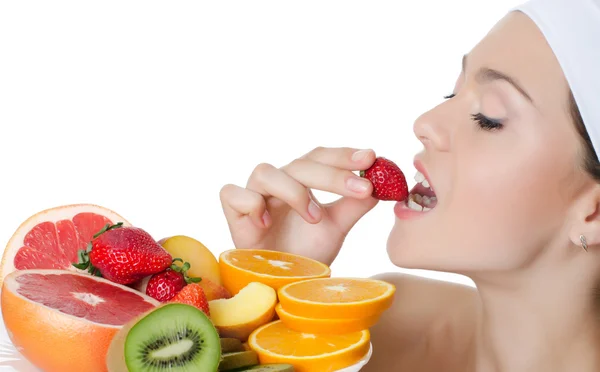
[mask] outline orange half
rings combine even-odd
[[[267,324],[259,328],[252,333],[248,341],[249,345],[259,356],[260,364],[275,363],[288,363],[294,366],[296,372],[330,372],[342,369],[357,363],[368,353],[370,346],[370,332],[366,330],[339,335],[325,335],[297,332],[285,326],[282,321],[278,320]]]
[[[395,286],[384,281],[365,278],[321,278],[292,283],[281,287],[278,292],[279,301],[283,309],[287,312],[305,318],[328,319],[348,319],[367,318],[381,313],[389,308],[393,302],[395,291]]]
[[[332,273],[328,266],[316,260],[298,255],[270,250],[250,249],[234,249],[223,252],[219,257],[220,272],[223,286],[234,295],[251,282],[260,282],[270,286],[276,290],[287,284],[309,279],[329,277]]]

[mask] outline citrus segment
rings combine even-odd
[[[29,274],[16,277],[15,281],[18,285],[15,292],[27,299],[58,311],[94,322],[109,325],[122,325],[131,319],[133,314],[139,314],[154,307],[151,302],[144,301],[138,294],[131,291],[115,290],[114,284],[92,280],[88,277],[77,275],[46,274],[33,272]]]
[[[393,301],[395,290],[393,285],[381,280],[356,278],[319,278],[289,284],[280,288],[278,292],[278,296],[282,307],[285,311],[301,317],[323,319],[352,319],[368,317],[381,313],[390,307]]]
[[[371,328],[379,321],[380,314],[371,315],[371,316],[352,319],[326,319],[308,318],[297,316],[286,311],[282,307],[279,303],[275,309],[279,318],[285,326],[293,330],[300,332],[319,334],[342,334],[356,332]]]
[[[60,270],[46,270],[32,269],[15,271],[5,277],[1,291],[2,314],[5,326],[13,344],[28,360],[39,368],[48,372],[73,370],[75,365],[79,371],[105,371],[105,357],[112,338],[121,327],[135,317],[159,305],[159,302],[132,289],[95,276]]]
[[[89,204],[78,204],[58,207],[45,210],[32,216],[20,225],[11,238],[4,251],[0,268],[0,283],[5,276],[15,270],[34,269],[65,269],[77,271],[71,264],[77,261],[77,251],[86,247],[92,236],[102,229],[107,223],[123,222],[125,226],[129,224],[124,218],[112,211],[103,207]]]
[[[305,257],[293,254],[269,250],[251,249],[234,249],[220,253],[219,262],[222,283],[233,295],[252,282],[260,282],[270,286],[276,290],[284,285],[302,280],[331,276],[331,271],[328,266],[318,261]]]
[[[22,247],[17,252],[14,259],[14,267],[19,270],[36,268],[41,269],[65,269],[72,263],[77,261],[77,249],[84,249],[94,234],[98,232],[105,225],[112,222],[105,217],[94,213],[81,213],[74,216],[72,220],[62,220],[55,222],[42,222],[32,228],[25,236]]]
[[[251,349],[258,353],[261,364],[272,363],[288,363],[293,365],[297,372],[329,372],[341,369],[357,363],[368,353],[370,346],[370,334],[368,330],[337,335],[324,335],[305,333],[294,331],[284,325],[280,319],[258,328],[251,334],[248,342]]]

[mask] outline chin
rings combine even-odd
[[[395,225],[387,240],[387,254],[393,264],[398,267],[410,269],[428,269],[431,264],[431,258],[425,253],[429,251],[422,246],[423,239],[418,237],[418,231],[404,231],[407,230]]]
[[[531,261],[532,256],[525,253],[502,250],[495,247],[483,248],[485,244],[477,242],[471,244],[463,239],[448,236],[442,232],[438,234],[423,235],[414,230],[410,231],[400,228],[394,228],[387,239],[387,253],[390,260],[395,266],[405,269],[415,269],[442,272],[463,275],[471,278],[494,273],[510,272],[519,268]]]
[[[427,234],[417,228],[409,229],[403,221],[399,221],[394,227],[389,236],[387,242],[387,253],[390,260],[397,267],[408,269],[417,269],[456,273],[460,273],[470,271],[476,263],[472,261],[473,255],[470,257],[463,252],[453,250],[451,242],[445,239],[440,239],[443,234]]]

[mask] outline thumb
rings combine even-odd
[[[348,232],[363,216],[377,205],[378,200],[372,197],[369,197],[364,199],[360,199],[345,196],[332,203],[327,206],[328,213],[330,217],[344,232]]]

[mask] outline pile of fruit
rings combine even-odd
[[[180,235],[156,241],[149,233],[133,225],[116,213],[100,206],[82,204],[57,207],[35,214],[18,228],[5,249],[0,268],[1,306],[4,323],[13,344],[29,361],[44,371],[216,371],[312,371],[325,372],[339,370],[359,362],[369,351],[370,341],[369,329],[391,305],[396,288],[383,281],[353,278],[332,278],[329,266],[305,257],[268,250],[236,249],[225,251],[217,257],[198,240]]]

